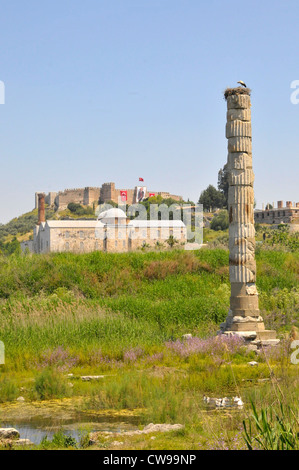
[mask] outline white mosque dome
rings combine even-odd
[[[127,217],[124,211],[118,208],[112,208],[110,209],[105,211],[99,214],[98,219],[103,221],[107,219],[126,219]]]

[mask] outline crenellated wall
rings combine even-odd
[[[59,210],[63,210],[66,209],[69,203],[77,203],[83,205],[84,203],[84,188],[78,188],[74,189],[67,189],[62,192],[58,193],[55,199],[55,205]]]
[[[102,187],[91,187],[68,189],[58,192],[50,192],[45,197],[45,203],[58,210],[65,210],[70,202],[77,203],[86,206],[91,206],[111,201],[118,203],[122,191],[127,191],[127,199],[126,204],[131,205],[136,202],[137,186],[132,189],[128,188],[117,189],[114,182],[103,183]],[[160,195],[164,198],[171,198],[177,201],[182,200],[182,197],[177,195],[173,195],[167,192],[157,192],[148,190],[145,197],[149,197],[149,193],[155,193],[156,195]],[[38,208],[38,196],[39,192],[35,192],[35,208]]]

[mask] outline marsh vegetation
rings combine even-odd
[[[38,256],[16,255],[0,258],[0,323],[1,339],[5,344],[6,362],[0,368],[0,421],[4,423],[9,403],[22,409],[25,405],[14,400],[21,395],[27,403],[45,402],[55,399],[81,401],[76,406],[82,413],[134,413],[140,427],[150,423],[182,423],[183,430],[151,436],[120,437],[120,448],[144,448],[155,449],[246,448],[249,441],[253,447],[262,447],[255,438],[260,432],[251,425],[251,435],[248,427],[253,415],[251,400],[258,411],[277,406],[278,415],[281,400],[289,405],[297,418],[298,367],[290,362],[290,337],[293,327],[298,327],[299,299],[298,279],[299,273],[298,252],[257,249],[258,284],[261,311],[269,327],[275,326],[282,341],[279,347],[263,350],[259,355],[246,349],[240,340],[230,339],[224,340],[215,335],[228,310],[230,293],[228,270],[228,251],[222,247],[191,252],[179,251],[112,254],[95,253],[80,255],[67,253]],[[206,410],[202,397],[207,396],[241,396],[246,406],[240,410]],[[96,445],[102,448],[112,448],[117,436],[100,437]],[[102,375],[104,380],[92,382],[82,382],[81,375]],[[247,445],[243,425],[244,419],[247,424]],[[256,368],[249,365],[249,361],[257,361]],[[191,334],[192,338],[183,339],[183,334]],[[50,448],[52,444],[44,440],[44,446]],[[268,411],[267,420],[272,419]],[[293,419],[292,428],[297,425]]]

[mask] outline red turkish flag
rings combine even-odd
[[[149,197],[154,197],[155,195],[155,193],[149,193]]]
[[[143,183],[144,179],[140,177],[139,177],[139,181],[142,181]]]
[[[120,194],[122,202],[126,202],[127,200],[127,191],[120,191]]]

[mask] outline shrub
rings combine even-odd
[[[47,438],[47,436],[45,436],[42,440],[40,444],[41,449],[56,448],[77,448],[77,443],[75,439],[71,436],[66,435],[61,431],[56,433],[53,436],[52,441]]]
[[[70,211],[76,215],[94,215],[94,211],[92,207],[89,207],[85,208],[81,205],[77,203],[74,203],[70,202],[67,207]]]
[[[8,401],[12,401],[16,399],[18,395],[18,388],[14,382],[9,379],[5,377],[5,378],[0,379],[0,403],[3,403]]]
[[[214,216],[210,225],[210,228],[213,230],[217,231],[222,230],[222,231],[227,229],[229,226],[229,224],[228,211],[220,211],[218,215]]]
[[[68,384],[66,379],[58,372],[49,368],[47,368],[37,376],[35,380],[34,389],[39,399],[44,400],[55,398],[61,398],[70,395],[70,388]]]
[[[178,241],[172,236],[174,235],[170,235],[170,236],[166,241],[166,243],[170,246],[168,247],[173,248],[176,243],[177,245]]]

